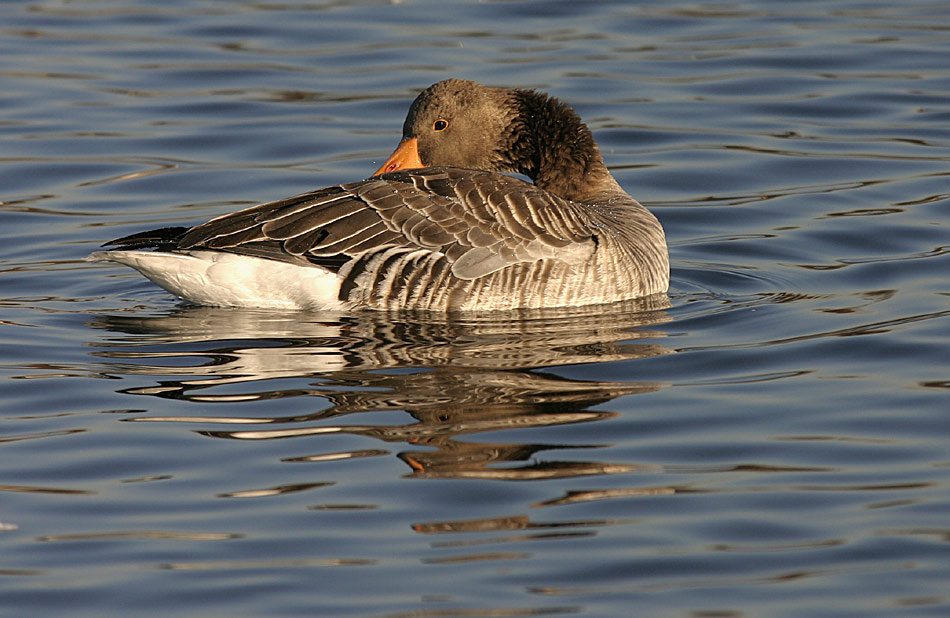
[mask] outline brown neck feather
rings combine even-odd
[[[547,95],[527,90],[515,90],[512,103],[518,111],[511,129],[511,143],[505,157],[512,170],[531,177],[537,186],[566,199],[585,201],[595,195],[616,191],[620,188],[607,169],[589,129],[570,107]]]

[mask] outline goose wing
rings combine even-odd
[[[442,254],[449,262],[452,274],[461,279],[475,279],[519,262],[553,259],[574,263],[589,259],[595,247],[587,216],[577,205],[540,189],[527,182],[499,173],[436,167],[390,173],[357,182],[330,187],[219,217],[190,229],[166,228],[111,241],[111,245],[166,248],[172,242],[178,250],[211,249],[298,263],[311,262],[335,270],[355,258],[365,258],[394,249]]]

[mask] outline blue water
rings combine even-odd
[[[948,616],[950,607],[950,8],[939,2],[761,2],[742,4],[579,2],[223,2],[35,0],[0,4],[0,616],[674,616]],[[496,316],[294,314],[187,307],[128,269],[82,262],[101,242],[150,227],[195,223],[238,208],[369,175],[397,143],[407,106],[421,87],[450,76],[547,91],[572,104],[589,124],[619,182],[655,212],[667,230],[673,267],[670,293],[656,302]]]

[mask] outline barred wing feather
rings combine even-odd
[[[428,253],[440,254],[447,260],[455,277],[467,280],[476,279],[517,263],[553,259],[571,263],[589,260],[595,248],[585,213],[573,203],[543,191],[526,182],[503,174],[450,168],[428,168],[391,173],[361,181],[332,187],[222,216],[186,231],[177,242],[180,250],[206,248],[291,262],[306,261],[336,269],[348,259],[368,260],[375,255],[395,250],[399,254],[422,251],[413,258],[419,266],[434,263],[421,258]]]

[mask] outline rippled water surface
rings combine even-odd
[[[948,616],[950,607],[950,9],[940,2],[764,2],[740,4],[581,2],[228,2],[35,0],[0,4],[0,614],[12,616],[180,615],[185,616]],[[673,267],[670,294],[654,302],[512,315],[304,314],[186,307],[130,270],[81,260],[101,242],[152,226],[196,223],[237,208],[368,175],[395,146],[408,104],[421,87],[450,76],[545,90],[571,103],[590,124],[617,179],[657,214],[668,232]]]

